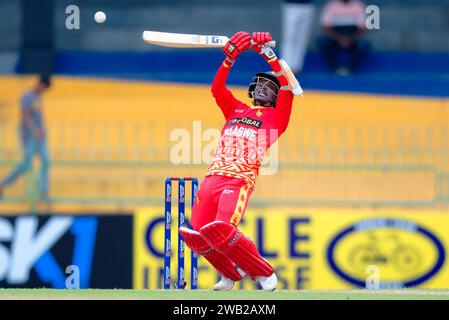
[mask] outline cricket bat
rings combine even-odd
[[[228,36],[212,35],[201,35],[191,34],[171,33],[165,32],[147,31],[143,31],[143,40],[147,43],[155,45],[168,47],[179,48],[220,48],[224,46],[229,40]],[[275,47],[276,44],[274,40],[266,44],[271,47]]]
[[[287,63],[284,59],[280,59],[279,62],[281,67],[281,71],[287,79],[289,83],[290,89],[294,95],[299,96],[299,95],[303,95],[303,90],[288,64]]]

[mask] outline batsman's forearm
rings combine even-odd
[[[226,82],[232,65],[229,61],[228,59],[225,59],[222,64],[219,68],[216,74],[211,87],[212,94],[215,96],[221,92],[222,91],[227,90],[226,87]]]
[[[289,83],[288,82],[287,78],[282,74],[281,70],[281,66],[279,62],[279,60],[276,55],[270,59],[266,58],[264,54],[265,61],[266,60],[267,61],[271,68],[274,72],[281,86],[288,86]]]
[[[282,73],[281,70],[281,66],[277,57],[273,50],[269,47],[265,46],[266,47],[263,47],[260,53],[262,56],[268,63],[273,71],[274,71],[275,75],[280,83],[281,86],[288,86],[288,81]]]

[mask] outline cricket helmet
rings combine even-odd
[[[248,96],[253,100],[253,104],[255,105],[267,107],[275,107],[277,99],[279,88],[280,90],[280,84],[278,80],[273,73],[264,73],[258,73],[253,77],[248,89]]]

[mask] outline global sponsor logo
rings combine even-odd
[[[243,117],[245,118],[234,118],[230,120],[229,119],[228,126],[232,126],[238,124],[242,124],[258,128],[260,129],[263,123],[262,121],[253,119],[248,117]]]

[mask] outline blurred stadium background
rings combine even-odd
[[[50,202],[41,202],[36,191],[39,177],[38,162],[19,182],[8,188],[0,202],[0,241],[6,253],[0,260],[13,261],[13,232],[21,232],[19,218],[36,219],[40,227],[54,218],[73,218],[68,231],[37,256],[26,277],[14,278],[11,264],[0,271],[0,287],[64,287],[63,274],[65,266],[78,261],[89,270],[82,282],[83,287],[156,288],[160,286],[162,229],[153,228],[163,214],[163,179],[168,176],[204,176],[208,164],[175,165],[170,162],[171,132],[178,127],[192,132],[196,121],[200,121],[202,131],[222,127],[221,115],[210,93],[209,85],[222,58],[221,50],[179,50],[146,45],[141,39],[143,29],[186,33],[231,35],[239,30],[270,31],[277,42],[282,39],[280,0],[183,0],[136,0],[42,1],[0,0],[0,178],[23,158],[18,132],[20,95],[34,83],[37,73],[53,73],[53,85],[43,99],[50,149]],[[449,246],[449,163],[448,159],[449,139],[449,0],[372,0],[364,3],[380,6],[381,29],[366,32],[373,48],[360,67],[360,71],[346,78],[330,74],[314,43],[321,30],[317,13],[303,75],[299,77],[306,96],[296,99],[288,131],[279,143],[279,168],[275,175],[261,176],[243,226],[279,270],[282,289],[337,289],[357,287],[364,283],[367,265],[379,265],[385,287],[420,286],[430,288],[448,288],[449,280],[445,251]],[[247,84],[255,72],[267,69],[266,63],[253,52],[240,57],[230,76],[230,85],[239,98],[245,99]],[[72,4],[80,6],[81,22],[79,31],[65,29],[66,7]],[[78,256],[77,237],[93,241],[92,255],[85,258]],[[204,263],[200,273],[200,287],[208,288],[214,279],[213,274]],[[99,9],[107,14],[107,21],[100,25],[92,18]],[[53,276],[42,271],[48,265],[60,266],[51,270]],[[364,228],[356,223],[371,220],[371,227]],[[351,225],[355,226],[350,235],[340,233]],[[115,265],[106,274],[101,272],[107,265]],[[325,1],[316,1],[319,13]]]

